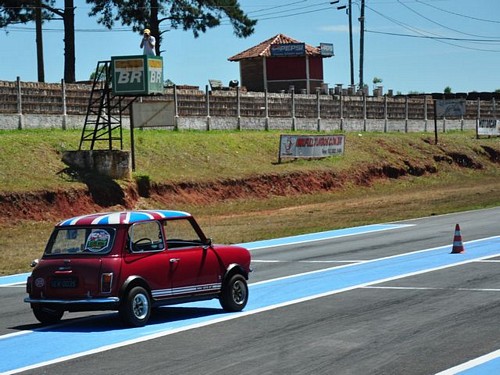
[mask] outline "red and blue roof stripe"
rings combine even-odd
[[[156,220],[168,218],[174,218],[187,217],[191,216],[189,213],[181,211],[165,210],[141,210],[139,211],[126,211],[116,212],[98,213],[79,216],[67,219],[57,224],[57,227],[91,225],[107,225],[130,224],[137,222],[151,220]]]

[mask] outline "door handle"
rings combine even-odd
[[[170,263],[175,263],[179,262],[180,259],[178,258],[171,258],[170,261]]]

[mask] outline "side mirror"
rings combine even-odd
[[[212,238],[207,238],[204,244],[204,247],[207,248],[212,246],[213,242]]]
[[[39,259],[35,259],[31,262],[30,267],[32,267],[32,268],[37,266],[39,262]]]

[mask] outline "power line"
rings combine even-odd
[[[451,38],[434,36],[422,35],[415,35],[398,33],[384,32],[372,30],[365,29],[366,32],[370,33],[388,35],[393,36],[424,39],[429,39],[448,44],[461,48],[474,50],[488,52],[500,52],[500,50],[484,49],[479,48],[462,46],[460,45],[447,42],[448,40],[455,41],[476,41],[471,39],[457,38]],[[500,40],[496,42],[500,43]]]
[[[112,30],[104,29],[81,29],[75,28],[75,32],[80,32],[91,33],[98,32],[96,33],[107,32],[124,32],[133,31],[132,29],[127,27],[128,28],[113,28]],[[14,26],[9,26],[5,28],[9,32],[13,31],[20,32],[33,32],[35,29],[35,27],[28,26],[24,27]],[[45,28],[44,26],[43,31],[46,32],[62,32],[65,30],[62,28]]]
[[[292,17],[319,12],[332,9],[328,1],[323,1],[311,3],[304,6],[295,6],[299,4],[308,2],[308,0],[301,0],[286,4],[285,4],[262,8],[254,11],[247,12],[247,15],[259,21],[263,21],[275,19]],[[111,29],[99,29],[85,28],[75,29],[75,32],[91,33],[96,32],[121,32],[132,31],[131,28],[117,28],[115,27]],[[10,26],[8,31],[23,32],[30,32],[36,29],[33,27],[14,27]],[[220,26],[231,25],[231,19],[222,16]],[[62,28],[44,28],[44,32],[63,32]],[[326,7],[320,7],[324,5],[329,5]],[[283,9],[277,12],[276,9]]]
[[[397,0],[400,5],[401,5],[412,12],[416,14],[420,17],[428,21],[445,29],[447,29],[464,35],[473,36],[484,38],[495,38],[481,35],[466,33],[460,30],[455,29],[444,25],[441,23],[435,21],[430,18],[425,16],[419,12],[418,12],[409,6],[405,4],[400,0]]]
[[[487,19],[479,18],[468,15],[458,13],[444,9],[441,8],[434,5],[432,5],[420,0],[414,0],[417,2],[426,6],[431,7],[442,12],[455,15],[461,17],[478,21],[490,23],[500,24],[500,21]]]
[[[396,36],[417,38],[433,40],[441,43],[451,45],[460,48],[479,51],[488,52],[500,52],[496,50],[465,46],[450,42],[453,41],[457,41],[479,43],[493,43],[500,42],[500,40],[488,39],[476,39],[454,38],[444,37],[438,34],[416,28],[388,16],[372,8],[367,6],[368,9],[393,23],[418,35],[403,34],[383,32],[371,30],[368,32],[374,33]]]
[[[293,5],[300,3],[306,2],[308,0],[303,0],[287,4],[265,8],[247,13],[250,16],[258,21],[262,21],[275,19],[292,17],[307,14],[319,12],[332,9],[329,1],[323,1],[309,4],[309,5],[298,7],[293,7]],[[289,8],[277,12],[272,10],[280,8]],[[324,5],[328,6],[316,9],[313,8],[319,7]],[[251,16],[257,13],[257,15]]]
[[[302,3],[308,1],[306,0],[299,0],[301,1],[296,1],[291,3],[274,6],[260,9],[258,10],[247,12],[248,15],[256,13],[265,12],[276,9],[284,8],[289,7],[296,4]]]

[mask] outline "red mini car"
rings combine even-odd
[[[204,234],[192,215],[179,211],[161,210],[156,211],[132,211],[86,215],[65,220],[56,225],[41,259],[34,262],[34,268],[27,282],[28,297],[25,302],[30,303],[35,317],[43,324],[57,323],[66,311],[117,310],[122,320],[129,326],[143,326],[148,322],[152,307],[217,298],[225,311],[241,311],[248,302],[248,280],[251,258],[249,251],[241,247],[225,245],[215,245]]]

